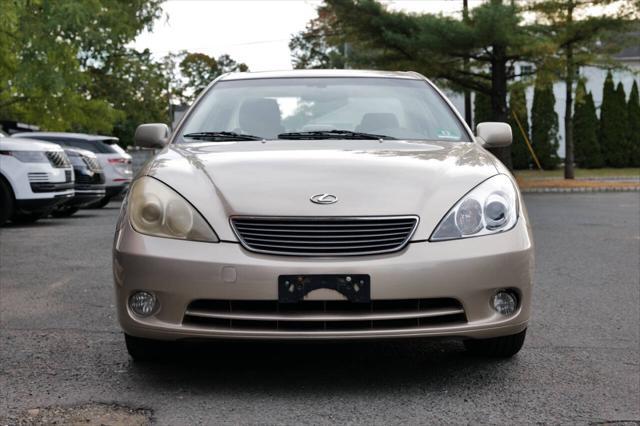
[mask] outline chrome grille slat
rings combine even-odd
[[[411,230],[413,226],[395,227],[391,227],[382,229],[339,229],[341,230],[333,229],[326,229],[322,228],[318,229],[306,229],[302,231],[297,229],[288,229],[266,228],[246,228],[242,226],[238,226],[235,228],[239,231],[255,231],[266,232],[289,233],[320,233],[324,234],[329,233],[338,233],[336,234],[345,233],[351,234],[368,233],[376,233],[382,231],[404,231]]]
[[[394,217],[236,217],[230,219],[232,227],[241,243],[246,249],[258,252],[274,254],[309,256],[341,256],[375,254],[390,252],[400,250],[407,244],[418,224],[418,218],[414,216]]]
[[[29,172],[28,174],[28,178],[30,182],[48,182],[49,178],[48,173],[44,172]]]
[[[197,317],[260,321],[312,321],[316,322],[323,321],[370,321],[400,319],[413,319],[452,315],[463,314],[464,310],[461,308],[442,308],[422,311],[368,313],[358,314],[341,314],[337,313],[329,314],[291,314],[287,315],[279,314],[257,313],[237,311],[229,312],[222,312],[210,311],[199,309],[187,309],[184,315]]]
[[[405,236],[406,232],[377,233],[373,234],[371,233],[359,235],[360,234],[350,235],[352,234],[332,235],[326,235],[327,233],[318,231],[318,233],[314,233],[310,234],[306,233],[304,234],[304,238],[315,239],[338,239],[351,238],[355,239],[362,238],[367,238],[371,236],[380,237]],[[259,233],[242,231],[242,235],[248,238],[254,236],[272,237],[276,237],[287,238],[287,235],[280,235],[276,232],[272,233]]]
[[[357,241],[359,243],[380,242],[389,241],[393,241],[400,242],[404,240],[404,237],[371,239],[367,239],[363,240],[361,239],[349,241],[326,241],[310,240],[298,239],[294,240],[288,239],[289,240],[284,240],[261,238],[257,238],[245,237],[245,241],[249,242],[253,241],[257,243],[262,242],[285,243],[308,244],[317,244],[321,245],[328,244],[348,244],[353,241]]]
[[[332,228],[370,228],[374,229],[379,228],[388,228],[390,224],[397,226],[413,226],[413,222],[392,222],[385,224],[359,224],[355,223],[351,224],[330,224],[314,225],[303,223],[305,224],[296,224],[298,223],[277,225],[266,223],[244,223],[241,221],[237,221],[235,226],[251,228],[260,227],[273,227],[277,229],[286,228],[311,228],[316,229],[320,227],[325,229]]]
[[[366,303],[354,303],[344,300],[304,300],[294,304],[280,303],[276,300],[194,300],[187,306],[183,318],[183,325],[219,331],[240,332],[264,331],[281,334],[307,332],[311,335],[322,335],[328,332],[344,333],[383,330],[412,330],[456,324],[463,324],[467,322],[465,310],[458,300],[450,298],[426,299],[373,300]]]

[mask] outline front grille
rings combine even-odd
[[[93,173],[92,175],[76,172],[75,176],[75,180],[76,184],[104,184],[105,180],[103,173]]]
[[[85,156],[81,157],[89,169],[95,172],[98,171],[102,171],[101,167],[97,161],[97,160],[91,157]]]
[[[336,217],[320,218],[298,217],[231,217],[231,224],[242,245],[247,249],[257,252],[286,255],[307,256],[338,256],[363,255],[385,253],[400,250],[408,243],[418,223],[418,218],[414,216],[393,217]]]
[[[58,168],[66,168],[70,167],[70,163],[66,155],[63,151],[49,151],[45,153],[53,167]]]
[[[419,329],[437,326],[463,324],[467,321],[463,307],[457,300],[448,298],[432,299],[376,300],[369,303],[354,303],[347,301],[303,301],[294,304],[282,303],[275,301],[207,300],[197,300],[188,305],[182,324],[216,330],[277,331],[285,332],[306,331],[314,332],[337,331],[397,330]]]

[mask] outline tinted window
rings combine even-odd
[[[385,135],[400,139],[434,140],[455,142],[460,141],[469,141],[469,137],[458,118],[444,100],[429,84],[421,80],[386,78],[279,78],[247,80],[225,81],[217,83],[198,104],[180,133],[232,131],[273,139],[280,133],[305,131],[346,130]],[[183,138],[184,143],[192,140]]]

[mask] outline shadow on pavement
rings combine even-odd
[[[133,377],[132,383],[141,383],[141,387],[152,385],[168,390],[175,387],[188,388],[190,392],[273,392],[281,395],[295,389],[297,394],[312,394],[322,397],[318,390],[334,394],[373,392],[389,387],[424,386],[436,389],[458,384],[463,387],[469,384],[470,376],[478,376],[501,367],[500,380],[509,380],[510,375],[515,381],[520,371],[516,357],[509,360],[472,357],[465,352],[461,343],[456,341],[399,341],[395,342],[303,343],[267,343],[255,342],[239,343],[193,344],[176,346],[170,355],[161,361],[150,363],[131,362],[129,372]],[[475,381],[474,386],[483,386]]]

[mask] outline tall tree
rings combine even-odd
[[[409,69],[418,71],[430,77],[444,80],[454,88],[471,90],[490,96],[493,121],[507,121],[507,93],[508,81],[517,77],[515,62],[525,60],[535,60],[537,53],[547,48],[544,43],[533,35],[522,21],[521,10],[514,2],[504,4],[502,0],[491,0],[471,10],[468,19],[430,14],[419,15],[389,10],[379,2],[372,0],[326,0],[326,4],[336,17],[345,39],[350,43],[355,54],[349,56],[349,65],[386,69]],[[509,148],[495,151],[505,164],[510,164]],[[367,52],[358,58],[357,52]]]
[[[545,67],[565,83],[565,114],[564,118],[565,140],[565,165],[564,174],[566,179],[574,179],[573,96],[577,72],[581,66],[590,65],[609,57],[611,45],[600,42],[607,31],[613,30],[617,32],[632,31],[633,27],[629,24],[636,15],[638,9],[626,1],[608,0],[536,0],[531,7],[537,14],[537,21],[542,25],[538,28],[550,38],[556,48],[545,62]],[[630,34],[631,38],[638,40],[637,34]],[[620,50],[619,43],[613,50]],[[589,13],[598,9],[598,13]]]
[[[605,164],[610,167],[623,167],[627,165],[628,161],[628,153],[626,141],[627,132],[626,123],[626,117],[627,109],[624,94],[614,88],[613,75],[609,72],[604,83],[598,136],[600,145],[602,149]]]
[[[633,167],[640,167],[640,99],[637,81],[634,81],[630,94],[627,106],[628,134],[628,141],[630,149],[629,165]]]
[[[575,149],[575,159],[576,165],[582,168],[598,168],[604,165],[601,149],[598,140],[598,119],[592,94],[586,91],[584,80],[580,80],[576,88],[575,103],[575,109],[573,123],[573,133]]]
[[[534,93],[532,111],[532,125],[531,129],[532,143],[533,148],[540,162],[542,168],[546,170],[555,169],[559,163],[559,159],[557,153],[559,147],[558,136],[558,117],[555,111],[555,97],[553,91],[553,84],[543,79],[537,78]]]
[[[289,43],[292,59],[293,67],[297,69],[342,69],[346,67],[347,53],[347,41],[342,37],[337,19],[331,8],[325,5],[320,5],[317,10],[317,17],[308,22],[304,30],[292,37]]]
[[[88,89],[92,97],[105,100],[119,113],[112,128],[107,132],[118,137],[122,145],[129,145],[133,143],[133,136],[136,128],[139,124],[149,122],[169,122],[169,84],[171,76],[171,70],[166,68],[164,62],[154,60],[150,51],[146,50],[139,52],[129,48],[118,55],[112,55],[103,63],[99,66],[87,68],[91,79]],[[90,130],[77,125],[72,130],[81,131]]]
[[[509,118],[508,123],[511,125],[513,134],[512,155],[512,163],[514,169],[528,169],[531,164],[531,156],[527,147],[527,143],[525,137],[529,138],[529,126],[528,111],[524,84],[517,83],[512,85],[510,90],[509,105]],[[514,116],[514,114],[518,118],[517,122]],[[524,135],[521,131],[524,130]]]
[[[474,105],[473,116],[474,127],[483,122],[493,121],[493,116],[490,97],[485,94],[481,93],[475,93],[474,101]]]
[[[179,75],[174,81],[173,94],[181,103],[192,103],[200,93],[204,89],[216,78],[224,73],[238,71],[243,72],[248,70],[247,64],[242,63],[238,63],[228,55],[224,54],[217,58],[217,59],[202,53],[192,53],[183,51],[172,57],[170,62],[178,62]]]
[[[145,28],[151,28],[152,23],[161,13],[160,0],[97,0],[78,2],[74,0],[34,0],[30,1],[2,1],[3,26],[0,39],[0,116],[4,118],[31,122],[53,130],[65,130],[75,127],[79,127],[98,132],[108,132],[119,114],[106,100],[92,97],[88,90],[89,78],[85,71],[87,66],[103,63],[112,55],[117,54]]]

